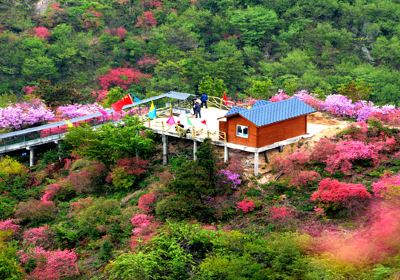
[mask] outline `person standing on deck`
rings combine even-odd
[[[206,109],[207,108],[208,108],[207,104],[208,96],[206,93],[203,93],[200,98],[201,102],[201,107],[202,109],[204,105]]]
[[[196,118],[201,118],[201,107],[200,102],[196,102],[194,108],[194,113]]]

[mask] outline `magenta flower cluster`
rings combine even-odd
[[[358,121],[366,121],[373,118],[377,119],[387,124],[396,125],[400,124],[400,109],[391,105],[379,106],[375,106],[373,102],[362,100],[354,102],[347,97],[339,94],[328,95],[324,101],[321,100],[304,90],[297,92],[294,96],[318,110],[325,111],[333,115],[340,117],[347,117],[354,118]]]
[[[74,118],[91,114],[100,112],[99,111],[99,109],[103,109],[104,108],[96,103],[92,104],[84,104],[86,105],[78,104],[59,106],[56,110],[56,115],[61,118],[64,119],[70,118]]]
[[[242,182],[242,180],[240,178],[240,174],[234,172],[227,169],[224,169],[220,170],[220,172],[224,177],[223,182],[231,185],[233,189],[236,189]]]
[[[44,103],[36,99],[28,102],[17,103],[4,108],[0,108],[0,129],[11,129],[15,130],[39,124],[49,121],[54,120],[54,114]]]

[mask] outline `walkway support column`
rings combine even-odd
[[[193,142],[193,160],[196,161],[197,159],[197,142],[195,139]]]
[[[259,152],[255,152],[254,155],[254,175],[257,176],[259,175]]]
[[[29,166],[32,167],[33,167],[34,163],[34,148],[32,147],[27,147],[27,148],[29,151]]]
[[[163,165],[167,165],[168,161],[168,136],[164,134],[162,135],[163,151]]]
[[[228,148],[227,144],[225,142],[224,149],[224,163],[227,163],[229,159]]]

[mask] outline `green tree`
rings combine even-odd
[[[198,91],[201,93],[205,93],[210,96],[213,96],[222,97],[223,93],[227,91],[226,85],[222,79],[214,78],[209,77],[211,76],[205,76],[201,81],[198,87]]]
[[[23,279],[23,275],[22,268],[19,266],[16,254],[16,248],[10,244],[8,244],[5,240],[9,235],[9,233],[0,230],[0,278],[6,280],[18,280]]]
[[[263,41],[266,39],[266,35],[277,27],[278,23],[278,17],[275,11],[267,9],[261,6],[248,7],[248,8],[244,10],[238,10],[234,11],[230,19],[230,22],[233,28],[238,30],[241,38],[245,44],[256,45],[263,45]]]
[[[109,168],[119,159],[124,158],[138,156],[145,158],[154,152],[154,141],[145,135],[145,128],[141,120],[136,117],[127,116],[124,119],[123,123],[111,124],[105,124],[95,130],[93,130],[91,126],[85,125],[71,129],[65,138],[65,141],[75,149],[78,154],[103,163]]]
[[[26,58],[23,64],[22,69],[22,73],[27,81],[34,81],[45,78],[51,79],[55,78],[57,73],[57,69],[53,60],[46,56],[40,56],[32,58]]]

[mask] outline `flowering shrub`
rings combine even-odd
[[[36,86],[24,86],[22,90],[24,93],[28,95],[33,93],[33,92],[37,90],[38,87]]]
[[[138,27],[152,27],[157,25],[157,21],[152,11],[145,11],[142,15],[137,18],[137,22],[135,26]]]
[[[150,212],[153,208],[154,204],[156,200],[156,194],[154,193],[147,193],[149,194],[145,194],[140,197],[138,203],[138,208],[146,212]]]
[[[252,200],[246,199],[245,199],[241,201],[236,203],[236,208],[240,210],[245,214],[254,210],[255,208],[255,204]]]
[[[92,96],[96,98],[96,102],[102,103],[105,98],[106,98],[108,94],[108,90],[100,89],[101,90],[94,91],[92,92]]]
[[[45,192],[41,198],[41,201],[46,203],[47,202],[51,202],[51,201],[57,192],[60,190],[61,186],[62,185],[56,184],[51,184],[47,186]]]
[[[41,247],[35,247],[26,253],[20,253],[20,258],[22,263],[26,263],[31,259],[35,260],[36,266],[33,271],[29,275],[29,279],[40,280],[46,279],[47,280],[58,280],[63,278],[77,276],[79,273],[77,266],[77,260],[78,258],[76,254],[73,250],[63,250],[47,251]]]
[[[91,165],[84,167],[80,170],[76,172],[71,172],[65,180],[64,184],[71,187],[78,193],[90,193],[96,191],[103,183],[106,176],[106,169],[105,165],[101,163],[93,162]]]
[[[1,221],[0,222],[0,231],[12,231],[13,234],[17,233],[20,229],[20,227],[17,223],[16,225],[17,220],[13,219],[9,219]]]
[[[223,176],[223,183],[228,184],[234,189],[238,189],[237,188],[242,182],[242,180],[240,178],[240,174],[234,172],[226,169],[223,169],[219,171]]]
[[[105,90],[106,90],[113,86],[118,86],[123,89],[127,90],[129,86],[133,83],[138,84],[141,79],[150,78],[151,76],[147,74],[144,74],[138,70],[133,68],[114,68],[116,69],[111,69],[108,73],[98,78],[101,86]]]
[[[340,182],[337,180],[326,178],[321,181],[318,187],[317,191],[314,192],[311,197],[311,201],[316,201],[320,202],[324,205],[331,205],[335,204],[350,208],[357,202],[361,202],[367,200],[371,198],[371,194],[367,190],[364,185],[360,184],[355,184]]]
[[[63,119],[69,119],[87,115],[97,113],[99,113],[99,109],[104,109],[103,107],[95,103],[93,104],[84,104],[86,105],[78,104],[59,106],[56,110],[56,116]]]
[[[398,197],[400,194],[400,175],[396,175],[394,176],[381,178],[380,180],[372,184],[372,190],[374,194],[374,196],[382,198],[384,197],[388,198],[392,196],[397,194]]]
[[[157,64],[158,64],[159,60],[155,58],[148,56],[145,55],[145,56],[140,59],[137,61],[137,65],[142,68],[147,68],[149,66],[153,66]]]
[[[279,93],[275,95],[270,98],[269,101],[274,102],[282,101],[290,98],[290,96],[286,94],[283,90],[279,90],[278,92]]]
[[[53,112],[46,107],[41,101],[36,99],[28,102],[17,103],[4,108],[0,108],[0,129],[19,129],[38,124],[53,120],[54,116]]]
[[[271,161],[272,168],[277,172],[282,172],[286,174],[288,174],[292,173],[308,162],[310,159],[310,153],[307,151],[302,150],[298,150],[288,155],[284,154],[285,155],[278,155],[274,157]]]
[[[25,202],[20,202],[17,207],[15,214],[15,216],[23,220],[32,222],[37,223],[45,222],[52,219],[56,213],[56,208],[53,202],[48,201],[44,202],[39,200],[32,199]]]
[[[293,210],[292,210],[285,206],[274,206],[269,209],[271,219],[276,220],[284,220],[293,217]]]
[[[121,40],[122,40],[126,37],[127,31],[124,27],[117,27],[119,28],[109,29],[105,30],[105,32],[106,32],[114,36],[120,37],[118,38]]]
[[[290,183],[292,186],[296,186],[303,187],[308,185],[321,179],[321,177],[319,173],[315,171],[301,171],[295,175],[291,180]]]
[[[27,230],[23,233],[23,237],[25,244],[30,245],[36,246],[47,247],[50,245],[51,241],[52,238],[50,229],[48,225],[47,225],[35,228],[31,228]]]
[[[132,230],[131,244],[131,248],[133,249],[138,245],[140,241],[143,242],[147,242],[153,237],[155,228],[156,228],[157,224],[153,222],[153,217],[145,214],[137,214],[131,218],[131,223],[134,227],[133,232]]]
[[[323,101],[313,96],[303,89],[302,91],[297,92],[294,96],[296,97],[318,110],[326,111],[336,116],[343,117],[349,117],[354,118],[358,121],[366,121],[372,119],[376,119],[390,125],[400,125],[400,110],[394,106],[390,105],[380,106],[375,106],[372,102],[361,100],[353,103],[352,100],[345,96],[337,94],[327,96],[326,100]]]
[[[36,26],[33,30],[35,36],[42,39],[48,39],[50,36],[51,35],[49,29],[45,27],[41,26],[37,27]]]

